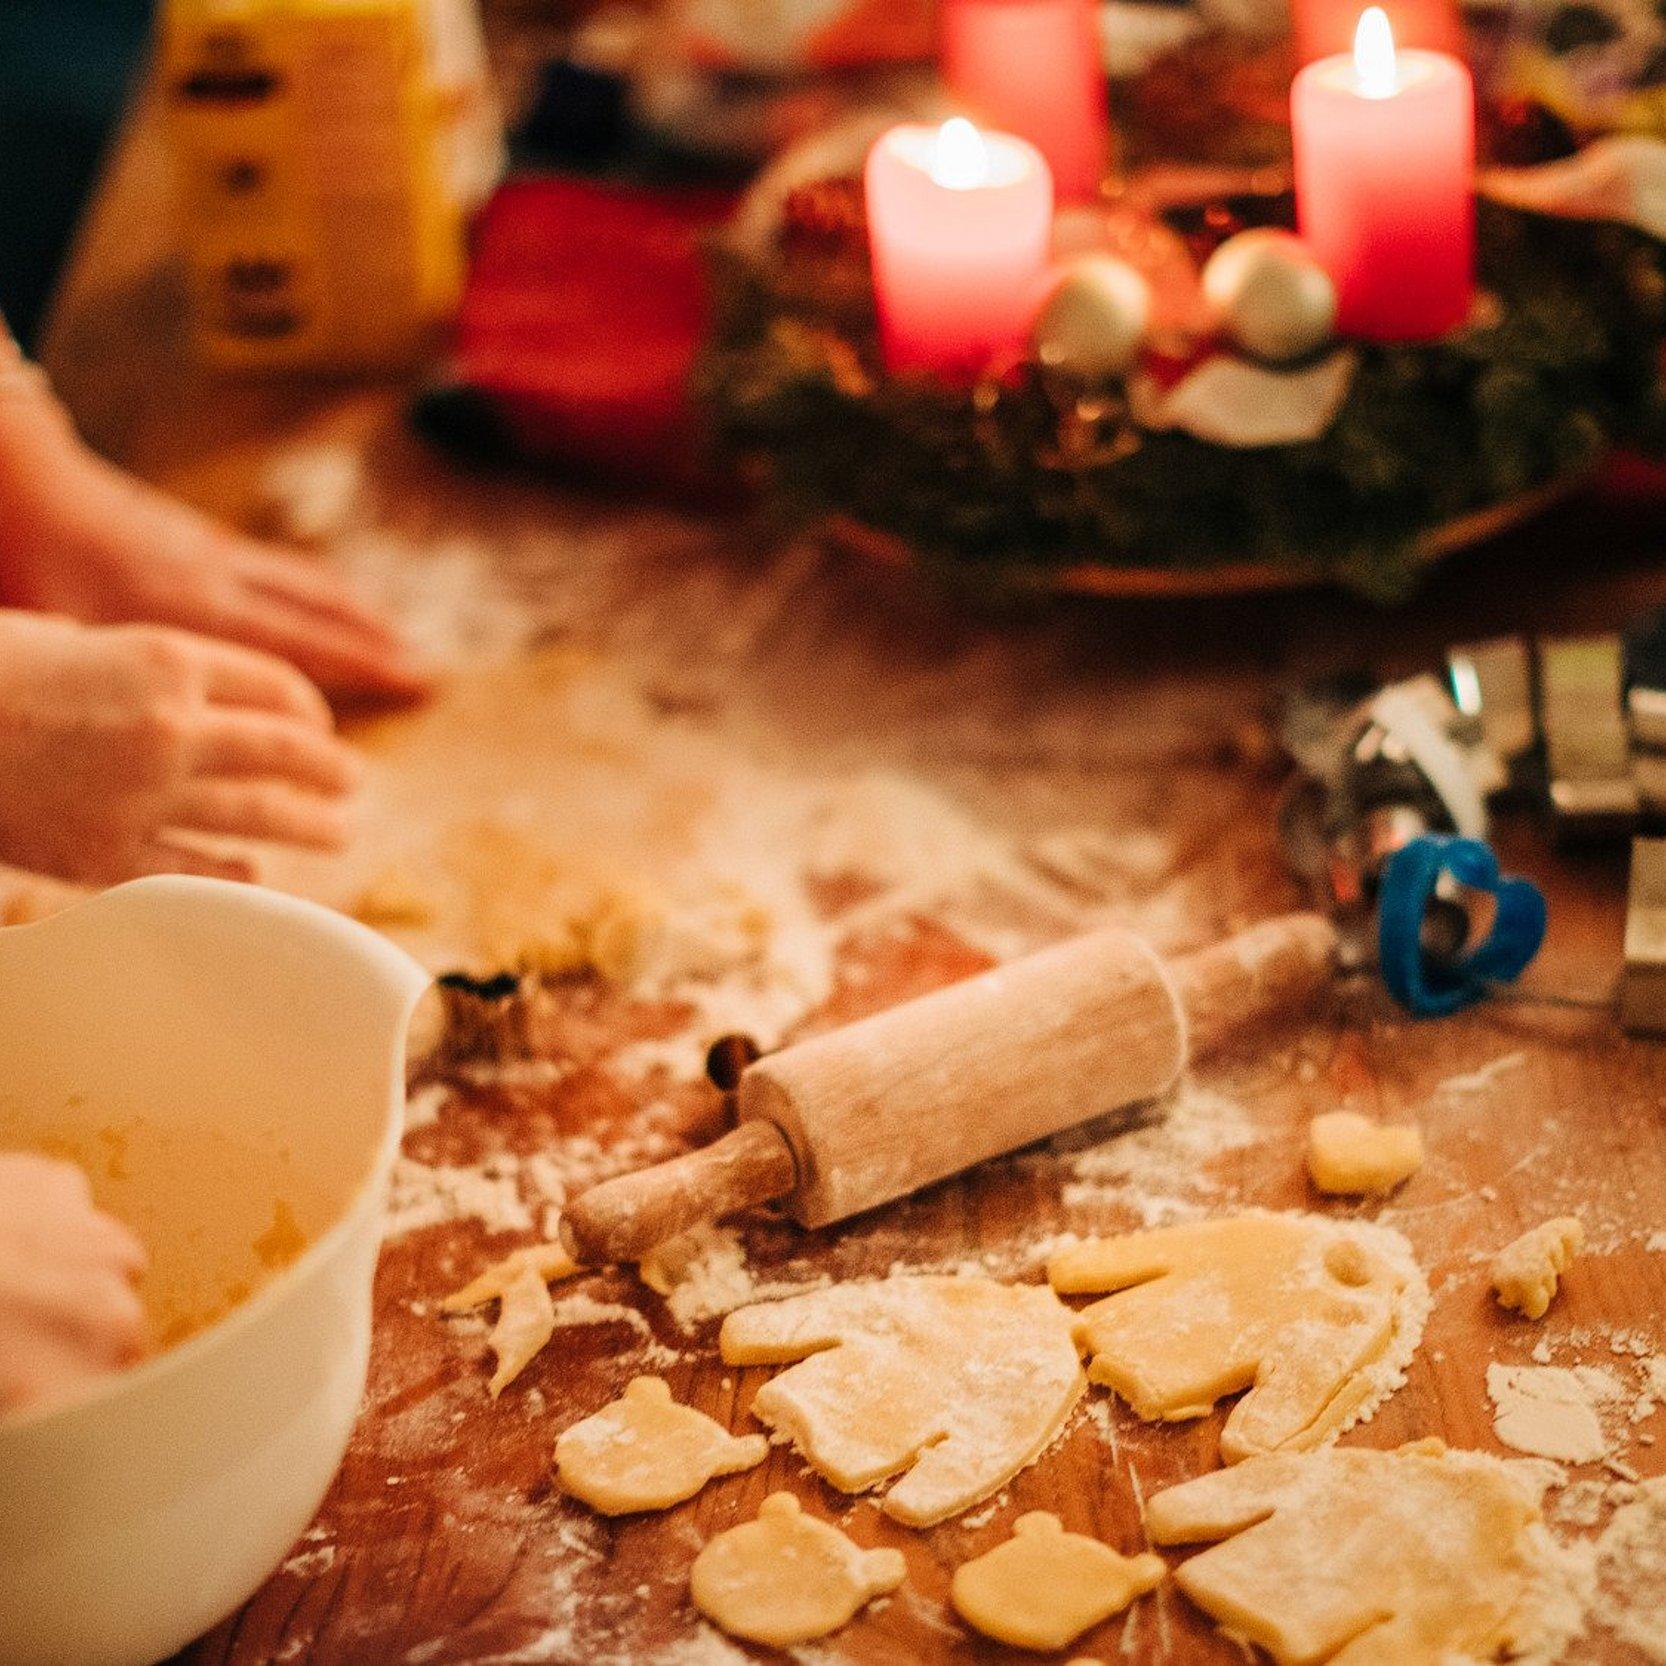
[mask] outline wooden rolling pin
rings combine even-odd
[[[584,1264],[635,1261],[676,1232],[746,1207],[779,1200],[801,1225],[816,1228],[880,1205],[983,1161],[1167,1091],[1189,1063],[1261,1018],[1298,1009],[1330,981],[1337,944],[1332,924],[1316,914],[1294,914],[1263,923],[1217,945],[1166,964],[1140,937],[1110,929],[1065,942],[764,1058],[747,1067],[737,1087],[738,1128],[704,1149],[594,1187],[566,1207],[561,1231],[569,1249]]]

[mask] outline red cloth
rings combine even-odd
[[[499,189],[480,216],[470,277],[460,313],[457,380],[489,397],[521,450],[632,484],[685,489],[708,485],[701,468],[698,420],[688,394],[688,375],[704,329],[706,291],[699,250],[701,234],[725,220],[734,203],[730,194],[713,191],[662,191],[554,177],[514,178]]]

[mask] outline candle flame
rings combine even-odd
[[[1386,12],[1379,6],[1370,6],[1361,14],[1354,40],[1354,55],[1357,89],[1362,96],[1375,99],[1392,97],[1398,89],[1397,60],[1392,28]]]
[[[987,183],[990,175],[990,160],[987,144],[976,126],[965,117],[952,117],[942,124],[935,137],[930,166],[931,177],[938,184],[947,188],[960,190],[977,188]]]

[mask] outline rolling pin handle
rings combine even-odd
[[[708,1079],[724,1094],[732,1094],[737,1091],[744,1071],[764,1055],[757,1041],[748,1034],[737,1032],[724,1035],[714,1042],[708,1052],[705,1066]]]
[[[1339,937],[1333,922],[1314,913],[1294,913],[1259,923],[1220,943],[1170,962],[1169,970],[1175,992],[1186,1018],[1189,1059],[1205,1058],[1257,1023],[1303,1010],[1332,982],[1339,957]]]
[[[638,1261],[657,1245],[698,1224],[787,1195],[797,1184],[797,1164],[786,1138],[768,1121],[747,1121],[711,1145],[639,1173],[622,1176],[589,1189],[565,1208],[559,1232],[568,1250],[583,1265],[606,1265]]]

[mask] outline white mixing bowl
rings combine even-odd
[[[37,925],[0,931],[0,1148],[43,1148],[83,1162],[99,1199],[140,1231],[153,1260],[142,1290],[156,1335],[182,1338],[70,1406],[0,1420],[0,1666],[146,1666],[169,1655],[238,1607],[276,1567],[314,1514],[342,1458],[364,1388],[386,1184],[401,1133],[405,1028],[428,975],[387,941],[346,918],[268,891],[204,880],[155,878],[114,890]]]

